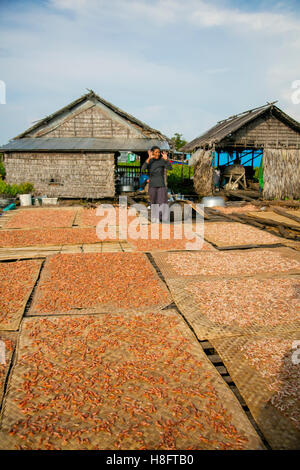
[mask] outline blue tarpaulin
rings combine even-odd
[[[219,152],[219,163],[218,162],[218,154],[216,151],[215,154],[215,166],[219,166],[226,165],[229,159],[229,164],[234,162],[234,161],[236,157],[236,152],[235,152],[231,155],[227,152]],[[239,156],[241,161],[241,164],[245,166],[252,166],[252,156],[250,152],[249,154],[249,150],[245,150],[244,152],[239,152]],[[259,167],[261,163],[262,155],[262,150],[255,150],[253,156],[253,166],[255,167]]]

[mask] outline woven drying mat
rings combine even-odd
[[[45,246],[36,246],[18,247],[4,248],[0,248],[0,254],[4,254],[5,252],[12,253],[17,253],[15,254],[21,253],[24,251],[28,252],[28,253],[32,252],[33,253],[37,250],[41,250],[52,251],[54,252],[59,251],[62,249],[62,245],[49,245]]]
[[[111,242],[107,241],[109,242],[102,242],[99,244],[83,244],[82,249],[83,252],[116,252],[129,251],[133,251],[131,247],[126,243],[126,241]]]
[[[0,262],[13,260],[17,261],[18,260],[31,259],[38,258],[36,259],[45,258],[48,256],[56,252],[54,251],[40,250],[33,252],[28,252],[24,250],[24,251],[17,252],[9,251],[5,254],[0,254]],[[60,250],[55,251],[58,253]]]
[[[239,251],[232,251],[190,252],[155,253],[153,256],[164,277],[172,279],[180,278],[197,279],[207,279],[208,276],[220,277],[243,276],[252,276],[258,274],[268,273],[273,274],[283,273],[300,274],[300,254],[294,252],[288,248],[282,247],[283,248],[263,249],[255,249]]]
[[[0,330],[16,330],[18,329],[28,300],[30,296],[39,274],[41,268],[42,260],[23,260],[19,261],[6,263],[0,263]]]
[[[98,235],[95,228],[77,228],[62,228],[40,229],[29,229],[7,230],[0,230],[0,247],[26,247],[30,246],[37,247],[46,247],[49,245],[71,245],[87,243],[99,243],[102,241],[118,241],[119,239],[118,231],[110,227],[111,233],[104,233],[102,240]]]
[[[0,407],[1,407],[3,396],[4,391],[4,387],[12,358],[14,350],[16,345],[17,337],[17,333],[13,332],[1,331],[0,334]]]
[[[116,312],[145,312],[162,309],[172,302],[172,298],[165,284],[159,277],[156,271],[149,261],[146,255],[142,253],[131,253],[114,252],[110,253],[78,253],[72,254],[66,253],[49,256],[46,260],[28,315],[58,315],[78,313],[82,314]]]
[[[230,247],[234,247],[236,248],[246,246],[250,247],[251,246],[256,247],[282,244],[282,238],[273,235],[248,225],[239,223],[218,222],[216,223],[205,223],[204,228],[204,239],[221,248]]]
[[[60,252],[62,249],[62,245],[54,246],[50,246],[45,247],[25,247],[19,248],[21,247],[15,248],[0,248],[0,260],[14,260],[27,259],[40,258],[44,258],[49,255]]]
[[[14,214],[14,211],[10,210],[11,211],[2,212],[2,214],[0,218],[0,231],[4,229],[6,224]]]
[[[276,222],[283,222],[293,227],[299,228],[300,224],[296,221],[282,215],[280,215],[272,211],[257,211],[249,214],[249,216],[257,217],[263,220],[263,219],[267,219],[272,220]]]
[[[108,214],[106,210],[105,216],[97,216],[96,214],[97,208],[90,208],[86,209],[82,208],[83,209],[79,210],[75,219],[74,224],[75,224],[81,227],[96,227],[99,222],[104,219],[107,219]],[[119,206],[116,206],[116,217],[107,220],[107,224],[114,226],[119,226]],[[147,218],[141,216],[139,219],[140,224],[148,224],[149,222]],[[128,215],[128,225],[133,220],[137,217],[133,215]]]
[[[76,215],[77,209],[71,208],[57,208],[53,209],[43,208],[34,208],[32,209],[20,209],[16,211],[10,219],[6,222],[5,227],[7,229],[19,229],[48,228],[63,228],[72,227]]]
[[[300,241],[295,241],[291,240],[283,239],[283,243],[284,245],[289,247],[293,249],[293,250],[300,251]]]
[[[9,381],[1,416],[0,449],[90,450],[191,449],[263,449],[263,445],[242,409],[237,399],[206,357],[194,336],[176,311],[169,310],[147,314],[94,316],[38,318],[28,318],[23,321],[13,368]]]
[[[79,245],[63,245],[61,248],[60,252],[63,253],[81,253],[83,250],[83,245],[81,244],[77,244]],[[95,244],[97,247],[101,246],[101,243],[97,243],[99,244]]]
[[[235,279],[209,279],[205,280],[167,279],[166,280],[176,304],[200,340],[241,335],[250,335],[275,331],[281,332],[300,331],[299,311],[300,307],[300,279],[291,275],[274,278],[258,277]]]
[[[164,246],[161,245],[159,246],[152,244],[150,240],[142,246],[137,242],[139,241],[133,242],[129,238],[128,243],[132,251],[133,250],[137,252],[150,253],[154,253],[179,252],[194,252],[199,250],[189,250],[185,248],[185,242],[176,244],[175,243],[173,247],[167,244]],[[205,250],[212,251],[214,248],[209,245],[208,243],[204,242],[202,249]]]
[[[183,250],[188,251],[198,251],[215,250],[209,243],[205,242],[199,234],[192,230],[185,232],[184,225],[164,224],[151,224],[144,227],[144,233],[142,233],[143,238],[133,238],[128,235],[127,240],[136,251],[147,252],[158,252]]]
[[[299,360],[300,354],[296,353],[296,344],[300,349],[300,332],[289,332],[291,333],[261,335],[257,336],[214,339],[211,342],[221,357],[230,375],[249,408],[260,429],[273,449],[299,450],[300,446],[300,365]],[[293,359],[298,360],[298,364],[292,363]]]

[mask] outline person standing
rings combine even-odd
[[[167,221],[169,216],[168,209],[168,196],[167,187],[165,181],[165,170],[171,170],[172,166],[168,158],[168,153],[165,151],[161,152],[160,147],[154,146],[148,152],[148,157],[142,166],[142,170],[148,169],[149,173],[149,187],[148,191],[150,199],[151,209],[151,218],[152,222],[159,222],[161,213],[162,216],[162,220]]]

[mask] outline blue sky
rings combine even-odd
[[[292,104],[292,83],[300,78],[300,0],[273,1],[213,0],[43,0],[36,1],[0,0],[0,79],[6,83],[6,104],[0,104],[0,145],[5,143],[39,119],[53,112],[92,89],[102,97],[170,136],[180,131],[188,141],[194,138],[221,119],[274,100],[279,100],[278,106],[296,119],[300,121],[300,104]]]

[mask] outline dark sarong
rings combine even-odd
[[[168,200],[168,196],[167,187],[149,187],[148,193],[150,198],[151,208],[151,218],[153,221],[157,221],[161,219],[164,221],[168,221],[169,213]]]

